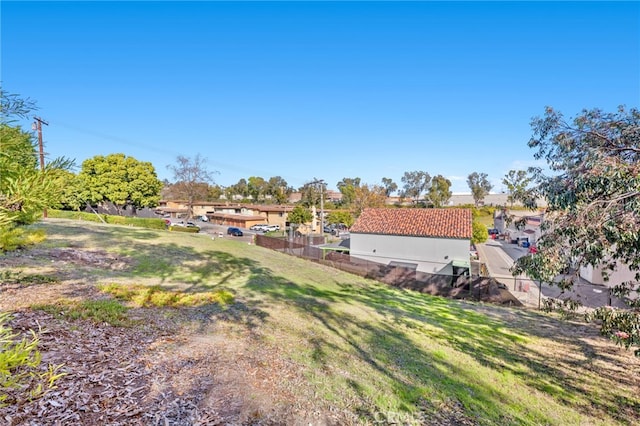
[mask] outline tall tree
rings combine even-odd
[[[235,193],[235,189],[234,185],[229,185],[231,186],[224,187],[223,192],[226,200],[231,201],[233,201]]]
[[[345,224],[348,228],[352,226],[355,220],[353,216],[350,212],[342,210],[337,211],[333,211],[327,215],[327,223],[332,224]]]
[[[26,119],[36,107],[33,101],[5,91],[0,88],[0,228],[6,229],[21,225],[33,223],[41,217],[44,209],[59,206],[62,189],[62,180],[58,178],[61,171],[69,169],[74,163],[64,158],[58,158],[49,162],[42,171],[38,165],[36,143],[32,134],[22,130],[15,122],[19,119]]]
[[[61,198],[60,202],[63,209],[79,211],[85,205],[87,200],[83,196],[83,183],[81,178],[72,172],[67,170],[62,170],[57,176],[60,182],[60,185],[62,189],[60,194]]]
[[[429,189],[431,180],[429,173],[422,171],[414,171],[410,172],[405,172],[401,179],[403,186],[402,196],[406,198],[411,198],[416,205],[421,198],[422,198],[424,193]]]
[[[349,207],[353,203],[355,195],[355,189],[360,186],[361,179],[358,177],[353,178],[349,178],[345,177],[341,181],[337,183],[337,189],[341,192],[342,196],[341,204],[346,207]]]
[[[536,150],[534,158],[546,160],[552,173],[545,173],[541,168],[533,169],[537,185],[536,192],[545,198],[548,206],[543,225],[545,230],[537,243],[538,253],[518,259],[514,273],[526,272],[531,278],[550,283],[569,265],[580,267],[590,266],[601,268],[606,276],[624,263],[634,273],[634,279],[618,284],[613,290],[614,295],[630,297],[629,302],[635,309],[597,309],[592,317],[602,321],[602,331],[627,347],[636,346],[636,354],[640,356],[640,301],[637,297],[640,283],[640,111],[621,107],[614,113],[606,113],[599,110],[584,110],[571,121],[566,121],[561,113],[547,107],[544,117],[532,120],[533,135],[528,146]],[[561,287],[570,287],[580,277],[576,274],[567,277],[558,283]]]
[[[307,208],[301,205],[296,205],[288,215],[288,221],[293,224],[299,225],[311,222],[313,219],[313,215],[311,211]]]
[[[301,203],[306,207],[316,206],[320,206],[321,202],[321,198],[326,192],[326,183],[322,181],[314,180],[314,181],[305,183],[305,184],[297,190],[301,193]]]
[[[374,185],[370,186],[365,183],[355,188],[354,197],[351,208],[352,213],[356,217],[360,216],[360,215],[365,208],[370,208],[384,207],[386,199],[385,191],[383,187],[378,185]]]
[[[430,187],[429,188],[427,196],[427,199],[433,207],[438,208],[442,207],[447,204],[451,197],[452,193],[450,189],[452,184],[450,180],[441,175],[437,175],[432,178]]]
[[[123,208],[131,207],[134,215],[137,209],[144,207],[156,207],[159,202],[162,183],[157,177],[154,167],[150,162],[141,162],[132,157],[128,157],[123,154],[119,153],[106,156],[96,156],[84,161],[79,175],[85,188],[84,196],[90,203],[110,202],[114,204],[120,214]]]
[[[481,201],[483,201],[493,187],[488,180],[488,175],[485,173],[481,173],[473,172],[468,176],[467,181],[469,187],[471,191],[474,201],[476,208]]]
[[[385,195],[388,197],[398,189],[398,185],[390,178],[383,177],[382,180],[382,186],[384,187],[385,191]]]
[[[232,199],[237,195],[241,196],[243,199],[248,197],[249,193],[248,184],[246,180],[247,179],[241,178],[237,183],[230,186],[231,198]]]
[[[249,194],[256,203],[262,198],[263,200],[267,190],[267,182],[261,177],[256,176],[252,176],[248,178],[248,183],[247,185]]]
[[[211,185],[209,185],[207,197],[207,201],[215,201],[220,199],[224,193],[224,188],[219,185],[215,184]]]
[[[532,179],[525,170],[510,170],[501,181],[507,188],[508,195],[507,199],[512,207],[515,202],[519,201],[524,203],[527,196],[527,190],[532,180]]]
[[[268,179],[267,186],[267,194],[271,195],[275,200],[277,204],[285,204],[293,191],[293,187],[289,186],[285,179],[280,176],[274,176]]]
[[[175,182],[177,185],[177,196],[185,200],[187,204],[189,218],[193,217],[193,205],[195,201],[207,199],[209,184],[214,183],[213,174],[207,167],[207,159],[198,154],[192,158],[180,155],[176,159],[176,164],[167,165],[167,168],[172,171]]]

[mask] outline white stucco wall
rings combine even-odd
[[[351,233],[350,240],[350,255],[357,258],[384,264],[388,264],[393,261],[418,264],[417,270],[430,273],[449,274],[453,273],[451,262],[455,260],[469,262],[470,258],[470,240],[460,239],[436,238],[367,234]]]
[[[605,281],[602,274],[602,270],[599,266],[595,268],[590,265],[580,268],[580,276],[591,283],[596,284],[604,285],[608,287],[613,287],[623,282],[634,280],[635,276],[635,273],[631,271],[627,265],[623,264],[618,264],[617,269],[614,271],[609,273],[609,280]]]

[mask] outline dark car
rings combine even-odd
[[[239,228],[231,227],[227,229],[227,233],[228,235],[237,236],[243,236],[243,233]]]

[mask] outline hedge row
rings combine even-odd
[[[199,227],[195,227],[175,226],[169,226],[168,229],[169,231],[173,231],[191,233],[197,233],[201,230],[200,229]]]
[[[120,216],[82,212],[74,211],[48,210],[48,217],[99,222],[103,221],[109,224],[127,225],[131,225],[145,228],[156,229],[165,229],[166,225],[164,219],[150,218],[144,218]]]

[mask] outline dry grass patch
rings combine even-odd
[[[223,290],[218,290],[194,293],[187,293],[180,291],[168,290],[159,285],[148,286],[138,285],[107,284],[99,286],[100,290],[115,297],[120,300],[130,302],[137,307],[191,307],[214,303],[224,305],[234,302],[234,297],[229,291]]]

